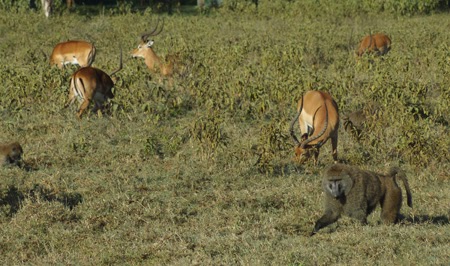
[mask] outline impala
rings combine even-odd
[[[390,38],[386,35],[381,33],[377,33],[377,34],[365,36],[362,40],[357,51],[357,56],[361,56],[365,53],[374,53],[379,56],[381,55],[385,55],[390,50],[391,46],[391,42]]]
[[[122,52],[121,50],[119,68],[111,73],[110,75],[99,69],[92,67],[85,67],[81,68],[72,75],[70,83],[69,94],[69,100],[65,107],[67,107],[75,101],[76,97],[81,104],[77,113],[77,116],[80,120],[83,113],[88,107],[91,101],[93,100],[95,105],[92,112],[94,112],[103,107],[103,103],[108,99],[114,98],[112,91],[114,84],[114,80],[110,77],[122,69]]]
[[[335,163],[337,162],[338,126],[339,128],[339,117],[337,104],[327,92],[319,91],[307,91],[298,102],[297,113],[290,126],[290,134],[296,146],[295,151],[296,157],[301,164],[313,154],[314,156],[314,165],[317,164],[320,147],[329,139],[331,139],[332,147],[332,156]],[[302,135],[301,136],[301,142],[296,138],[294,131],[294,124],[298,121]]]
[[[42,8],[44,11],[45,16],[48,18],[52,12],[52,10],[53,0],[41,0]],[[74,0],[66,0],[68,10],[75,6],[75,4]]]
[[[53,0],[41,0],[43,11],[44,9],[44,13],[47,18],[49,17],[52,11],[52,4]]]
[[[77,64],[83,67],[90,66],[93,62],[95,58],[96,52],[95,46],[91,43],[84,41],[68,41],[59,43],[55,46],[52,52],[50,59],[50,66],[56,65],[60,68],[62,68],[67,64]]]
[[[141,36],[140,45],[139,43],[138,47],[131,52],[132,57],[139,57],[145,59],[145,63],[150,71],[154,73],[158,73],[164,77],[171,78],[174,72],[176,56],[172,55],[169,55],[164,58],[159,57],[154,51],[152,47],[154,43],[154,41],[148,38],[157,35],[162,32],[164,25],[164,19],[160,27],[158,30],[159,23],[158,19],[156,26],[150,32],[144,33]]]

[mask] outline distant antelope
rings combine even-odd
[[[121,50],[119,68],[111,73],[110,75],[99,69],[92,67],[85,67],[81,68],[72,75],[70,83],[69,94],[69,100],[65,107],[67,107],[73,103],[77,99],[81,104],[77,113],[77,116],[80,120],[83,113],[88,107],[91,101],[93,100],[95,104],[93,111],[96,111],[101,108],[106,100],[114,98],[112,91],[114,84],[114,80],[110,77],[122,69],[122,52]]]
[[[53,0],[41,0],[43,11],[44,9],[44,13],[47,18],[49,17],[52,11],[52,4]]]
[[[314,164],[317,164],[320,147],[329,139],[331,139],[332,149],[332,156],[335,163],[337,162],[337,155],[338,133],[339,121],[338,106],[329,93],[321,91],[307,91],[298,102],[297,113],[290,126],[290,134],[295,144],[297,145],[295,149],[296,156],[300,162],[303,162],[312,155],[314,155]],[[294,131],[294,124],[298,121],[301,133],[301,142],[296,138]]]
[[[136,49],[132,50],[131,55],[136,58],[136,57],[145,58],[145,63],[150,71],[154,73],[159,73],[162,77],[171,78],[173,77],[175,65],[177,60],[177,57],[173,55],[169,55],[164,58],[159,57],[154,51],[152,47],[155,42],[148,37],[156,36],[162,32],[164,25],[164,19],[160,27],[158,30],[160,20],[158,20],[155,27],[150,31],[141,35],[140,43]]]
[[[77,64],[82,67],[91,66],[95,58],[96,52],[95,46],[91,43],[85,41],[81,41],[71,40],[73,41],[62,42],[57,44],[54,48],[51,55],[50,60],[50,66],[56,65],[60,68],[63,68],[67,64]]]
[[[387,54],[391,48],[391,42],[390,38],[386,35],[381,33],[376,33],[378,34],[371,34],[363,38],[356,53],[358,55],[356,56],[361,56],[365,53],[373,53],[378,56]]]
[[[47,18],[51,15],[52,11],[53,0],[41,0],[42,6],[43,11],[44,9],[44,13]],[[75,1],[73,0],[66,0],[68,10],[75,6]]]

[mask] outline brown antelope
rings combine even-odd
[[[390,50],[391,46],[391,42],[390,38],[386,35],[381,33],[376,33],[378,34],[371,34],[363,38],[356,53],[358,55],[356,56],[361,56],[365,53],[373,53],[378,56],[383,55],[385,55]]]
[[[42,6],[43,11],[44,9],[44,13],[47,18],[51,15],[52,11],[53,0],[41,0]],[[68,10],[69,9],[74,8],[75,4],[74,0],[66,0]]]
[[[77,64],[82,67],[91,66],[95,58],[96,52],[95,46],[91,43],[84,41],[69,41],[63,42],[57,44],[54,48],[50,58],[50,66],[56,65],[60,68],[63,68],[67,64]]]
[[[145,58],[145,63],[151,72],[155,73],[159,73],[162,77],[171,78],[174,72],[176,58],[177,57],[173,55],[169,55],[164,58],[159,57],[152,48],[154,41],[148,38],[157,35],[162,32],[164,25],[164,19],[160,27],[158,30],[159,23],[159,19],[156,25],[152,31],[142,34],[141,37],[140,43],[136,49],[132,50],[131,55],[136,58],[136,57]]]
[[[314,156],[314,165],[317,164],[320,147],[331,137],[332,149],[332,156],[335,163],[337,162],[337,154],[338,134],[339,120],[338,107],[336,103],[332,98],[329,93],[321,91],[307,91],[298,102],[297,113],[290,126],[290,134],[296,146],[295,151],[296,157],[301,164],[313,154]],[[301,136],[301,142],[296,138],[294,131],[294,124],[298,121],[302,135]]]
[[[110,77],[122,69],[122,52],[121,50],[119,68],[111,73],[110,75],[99,69],[92,67],[85,67],[81,68],[72,75],[70,83],[69,94],[69,100],[65,107],[67,107],[75,101],[76,97],[81,104],[77,113],[77,116],[80,120],[83,113],[93,99],[95,105],[93,111],[94,112],[101,108],[106,100],[114,98],[112,91],[114,84],[114,80]]]

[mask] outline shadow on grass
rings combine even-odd
[[[10,209],[8,215],[11,216],[18,212],[21,206],[21,202],[26,198],[36,201],[37,199],[49,201],[55,201],[59,202],[71,210],[83,201],[82,195],[79,193],[67,193],[65,192],[57,194],[54,191],[44,188],[37,184],[35,184],[32,190],[31,188],[28,192],[24,193],[17,189],[17,187],[13,186],[8,187],[7,191],[4,196],[5,197],[0,197],[0,206],[10,205]]]
[[[414,215],[416,216],[403,217],[399,218],[401,223],[422,224],[429,223],[437,225],[446,225],[450,224],[450,222],[449,218],[443,215],[438,216],[420,215]]]
[[[0,206],[10,205],[9,215],[11,216],[12,215],[18,211],[20,207],[20,203],[24,198],[24,197],[23,193],[18,190],[15,186],[10,186],[7,191],[7,192],[4,197],[0,198]]]

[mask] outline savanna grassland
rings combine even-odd
[[[7,167],[0,168],[0,261],[2,265],[132,265],[136,264],[157,265],[387,265],[447,265],[450,260],[450,127],[450,17],[448,13],[408,16],[396,15],[390,12],[348,12],[339,6],[303,6],[295,1],[261,1],[258,11],[252,6],[234,6],[203,12],[176,12],[172,17],[149,10],[134,12],[127,5],[86,12],[81,7],[71,12],[63,11],[48,19],[39,12],[25,10],[0,12],[0,142],[20,141],[24,149],[25,168]],[[300,165],[293,161],[293,144],[289,137],[289,125],[295,113],[297,99],[307,90],[329,91],[338,104],[341,116],[362,108],[367,114],[366,127],[359,139],[340,126],[338,152],[341,162],[384,173],[392,166],[399,166],[406,171],[413,195],[414,208],[402,207],[403,220],[401,224],[390,226],[379,224],[379,209],[370,217],[368,227],[344,218],[310,238],[309,233],[322,212],[321,172],[332,162],[330,142],[322,146],[318,166],[308,163]],[[55,44],[69,39],[84,39],[96,43],[97,55],[93,65],[109,73],[118,67],[120,48],[124,54],[124,67],[114,90],[115,96],[104,113],[90,113],[78,121],[75,104],[65,110],[70,76],[78,67],[70,66],[62,70],[49,67],[49,56]],[[175,77],[172,87],[148,71],[142,59],[130,59],[129,52],[138,45],[139,37],[159,17],[165,17],[164,31],[154,38],[154,50],[160,55],[177,54],[187,66],[185,72]],[[357,61],[353,54],[360,39],[369,32],[385,32],[392,38],[392,49],[383,59],[366,56]]]

